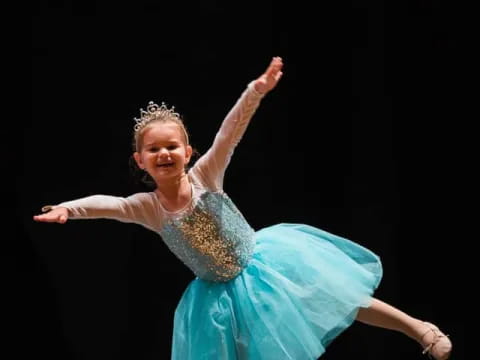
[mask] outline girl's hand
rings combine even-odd
[[[54,222],[58,223],[63,224],[67,221],[68,217],[68,209],[64,207],[57,207],[44,214],[40,215],[36,215],[32,218],[36,221],[41,222]]]
[[[283,64],[281,57],[274,57],[266,70],[259,78],[255,80],[254,86],[256,91],[263,94],[267,93],[275,87],[283,74],[281,70],[282,70]]]

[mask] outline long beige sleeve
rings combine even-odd
[[[64,207],[68,209],[69,213],[69,219],[94,219],[99,218],[112,219],[128,223],[136,223],[142,225],[151,230],[157,231],[161,228],[163,221],[162,213],[157,204],[154,193],[137,193],[127,197],[121,197],[106,195],[95,195],[82,198],[61,203],[52,207]]]
[[[250,121],[258,107],[264,95],[256,91],[253,80],[247,87],[223,121],[211,147],[197,162],[191,170],[193,174],[203,185],[212,190],[222,190],[224,174],[235,148],[243,136]]]

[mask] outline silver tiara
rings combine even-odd
[[[156,104],[151,100],[148,105],[146,111],[140,108],[140,118],[134,118],[136,123],[134,126],[134,131],[137,132],[149,123],[150,121],[161,118],[169,118],[174,117],[181,120],[180,115],[174,111],[174,105],[169,109],[163,101],[160,106]]]

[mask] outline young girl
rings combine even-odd
[[[418,342],[427,354],[438,360],[448,359],[452,346],[448,338],[433,324],[416,319],[372,296],[382,277],[381,261],[374,253],[349,240],[308,225],[282,223],[255,231],[249,225],[223,189],[223,177],[233,152],[262,98],[276,86],[282,76],[283,59],[275,56],[264,73],[250,84],[224,120],[211,148],[187,171],[192,154],[188,135],[179,115],[164,105],[159,106],[151,102],[134,126],[135,162],[156,184],[154,192],[135,193],[127,198],[97,195],[42,208],[45,214],[34,216],[35,221],[64,223],[69,219],[108,218],[140,224],[159,234],[167,245],[197,276],[186,289],[175,311],[172,358],[180,360],[209,359],[246,359],[250,360],[283,359],[316,359],[325,352],[327,345],[356,320],[369,324],[401,332]]]

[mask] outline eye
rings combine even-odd
[[[179,146],[175,145],[170,145],[166,148],[169,150],[174,150]]]
[[[153,148],[149,148],[149,151],[153,153],[153,152],[157,152],[158,150],[158,148],[156,147],[151,147]]]

